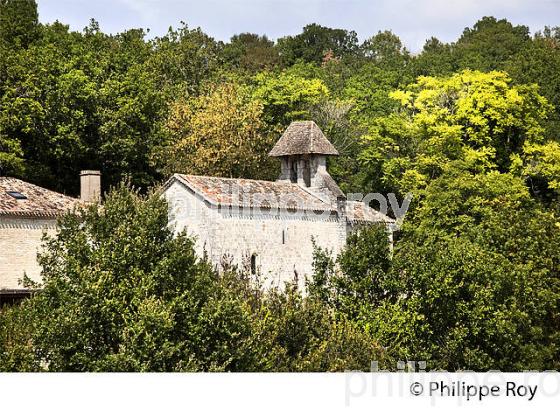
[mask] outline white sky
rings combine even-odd
[[[498,18],[506,18],[515,24],[523,24],[529,26],[532,32],[542,29],[545,25],[560,26],[560,0],[394,0],[390,1],[370,0],[146,0],[37,0],[41,22],[51,22],[58,20],[69,25],[74,30],[80,30],[88,24],[90,17],[98,20],[103,31],[115,33],[131,28],[150,28],[150,36],[164,35],[170,25],[176,27],[184,20],[191,28],[200,26],[203,31],[217,39],[227,41],[233,34],[244,32],[266,34],[273,39],[287,35],[299,33],[304,25],[315,22],[329,27],[355,30],[362,41],[380,30],[390,29],[401,37],[407,47],[413,51],[420,50],[426,39],[433,35],[444,41],[455,41],[464,28],[473,25],[481,16],[492,15]]]

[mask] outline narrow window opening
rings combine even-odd
[[[311,173],[310,164],[309,160],[306,160],[304,164],[303,175],[304,182],[306,187],[310,187],[311,185]]]
[[[285,244],[285,230],[282,230],[282,244]]]
[[[293,183],[297,183],[297,176],[298,172],[297,165],[297,160],[293,160],[291,164],[290,175],[290,181]]]
[[[256,275],[256,256],[254,253],[251,257],[251,273],[252,275]]]

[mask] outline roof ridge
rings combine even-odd
[[[63,193],[47,188],[41,186],[36,184],[13,177],[4,177],[0,176],[0,181],[3,179],[12,180],[17,181],[23,184],[31,186],[39,189],[43,191],[47,191],[54,194],[66,197],[72,199],[77,200],[78,198],[73,197],[69,195]]]
[[[269,183],[280,183],[280,181],[258,180],[259,179],[242,178],[222,177],[214,176],[202,175],[190,174],[176,173],[176,175],[180,175],[184,177],[206,178],[219,179],[223,180],[242,181],[262,182]]]
[[[316,131],[315,127],[319,128],[318,127],[314,122],[310,122],[309,125],[309,132],[308,130],[310,137],[310,149],[312,152],[315,151],[316,139]]]
[[[333,206],[297,184],[278,181],[265,181],[249,179],[244,179],[213,177],[190,175],[196,178],[191,178],[186,174],[175,173],[168,181],[165,185],[169,186],[172,180],[176,180],[207,202],[213,205],[222,205],[240,207],[246,207],[245,201],[239,203],[238,194],[250,195],[246,198],[250,199],[249,207],[253,207],[252,200],[263,195],[271,195],[278,200],[280,205],[283,205],[282,201],[292,199],[297,201],[298,199],[302,201],[303,206],[294,209],[328,211],[337,211]],[[229,191],[233,187],[227,186],[220,186],[220,182],[224,179],[235,184],[239,187],[239,190]],[[268,186],[258,186],[258,184],[265,182]],[[266,202],[267,199],[263,197]]]

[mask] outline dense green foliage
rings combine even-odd
[[[123,185],[108,195],[103,207],[94,206],[60,219],[58,237],[49,239],[40,258],[44,281],[38,294],[17,308],[5,310],[0,317],[0,371],[22,370],[78,371],[322,371],[369,368],[371,359],[382,360],[382,352],[371,337],[345,318],[336,318],[333,311],[316,299],[306,298],[291,284],[283,290],[273,289],[265,292],[257,286],[258,280],[241,271],[228,271],[218,275],[206,261],[197,259],[191,239],[183,235],[174,237],[168,226],[167,205],[157,192],[144,198]]]
[[[325,250],[317,249],[315,261],[315,277],[310,286],[311,293],[353,321],[358,323],[385,347],[394,364],[399,360],[426,360],[430,369],[465,370],[481,371],[491,369],[518,371],[529,369],[556,369],[560,364],[560,350],[557,344],[560,333],[560,226],[554,217],[532,201],[526,188],[518,178],[493,171],[483,175],[455,172],[443,175],[426,190],[423,204],[405,223],[391,258],[384,229],[374,226],[351,236],[345,249],[335,262]]]
[[[94,207],[81,216],[63,219],[59,239],[51,241],[42,259],[46,281],[45,291],[21,307],[4,311],[0,321],[0,367],[5,370],[105,370],[335,370],[366,367],[378,353],[376,340],[392,360],[427,360],[431,369],[512,370],[557,368],[560,364],[560,271],[560,28],[546,28],[531,35],[527,27],[484,16],[451,44],[431,37],[416,56],[408,51],[394,32],[382,31],[361,43],[352,31],[309,24],[299,34],[272,41],[265,36],[241,32],[225,44],[184,25],[150,41],[143,30],[134,29],[115,35],[104,34],[94,20],[81,32],[71,32],[63,23],[39,24],[34,0],[0,0],[0,173],[75,195],[79,169],[101,169],[105,189],[127,179],[144,192],[176,171],[261,179],[275,179],[278,167],[265,155],[279,134],[292,120],[314,119],[342,154],[329,160],[329,170],[345,192],[414,193],[412,205],[391,251],[384,232],[374,227],[350,238],[346,250],[334,260],[326,250],[317,249],[314,278],[305,297],[288,285],[286,291],[261,292],[240,271],[219,276],[194,256],[189,238],[172,238],[164,228],[163,203],[121,190],[109,196],[104,213]]]

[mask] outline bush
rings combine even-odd
[[[318,299],[304,297],[293,285],[264,292],[245,272],[231,270],[219,274],[195,255],[192,240],[184,235],[174,236],[168,227],[167,204],[156,192],[145,197],[122,185],[108,195],[103,207],[93,205],[75,214],[69,214],[60,219],[57,238],[46,239],[44,252],[39,257],[43,270],[43,282],[37,295],[22,305],[3,314],[0,329],[3,369],[10,370],[89,371],[329,371],[351,369],[368,370],[371,360],[378,360],[382,353],[373,340],[356,326],[336,316],[333,311]]]

